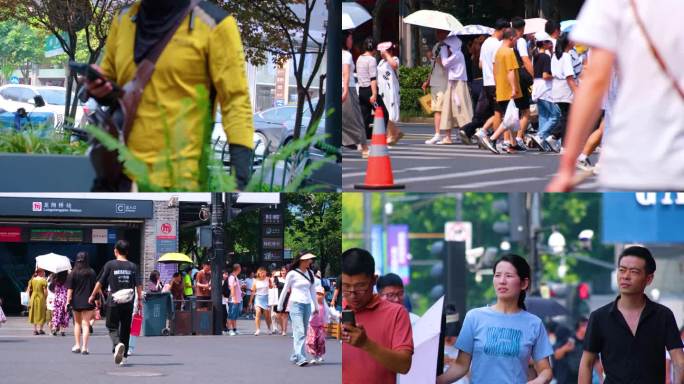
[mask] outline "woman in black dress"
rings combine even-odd
[[[94,271],[88,264],[88,256],[87,252],[79,252],[76,257],[74,268],[69,274],[66,281],[67,293],[67,306],[72,306],[74,317],[74,328],[75,344],[72,348],[72,352],[87,355],[88,351],[89,329],[90,321],[94,313],[95,305],[89,304],[88,299],[95,286],[96,280],[96,275]],[[81,334],[83,335],[81,341]]]

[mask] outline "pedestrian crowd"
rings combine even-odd
[[[426,55],[430,62],[430,72],[422,88],[429,100],[424,108],[434,117],[434,135],[424,142],[428,145],[474,144],[495,154],[510,154],[533,150],[563,154],[558,174],[548,187],[550,191],[569,191],[585,176],[598,175],[602,187],[613,189],[657,188],[664,189],[681,187],[682,168],[673,164],[680,164],[681,146],[676,145],[684,136],[684,97],[683,72],[677,64],[680,47],[676,34],[668,31],[668,23],[677,23],[675,15],[684,10],[682,3],[668,0],[652,2],[635,0],[592,0],[585,3],[576,21],[571,21],[561,29],[561,23],[550,19],[542,26],[519,17],[494,22],[491,35],[470,34],[434,29],[436,44]],[[388,145],[394,145],[404,135],[397,127],[398,115],[391,110],[399,105],[398,52],[393,42],[379,44],[367,37],[361,47],[355,47],[351,31],[344,31],[342,63],[343,77],[343,145],[361,150],[366,158],[374,106],[382,108],[386,124]],[[638,136],[645,126],[658,126],[659,132],[645,157],[629,156],[633,136]],[[599,154],[602,173],[593,154]],[[363,51],[354,62],[353,52]],[[664,173],[653,173],[651,169],[662,169]],[[402,100],[403,103],[415,103],[419,100]],[[630,9],[618,14],[616,9]]]
[[[196,311],[208,311],[211,307],[211,267],[209,263],[201,264],[201,270],[188,265],[175,272],[167,283],[163,281],[159,271],[153,269],[144,285],[136,264],[127,260],[128,242],[121,240],[114,246],[115,259],[106,263],[98,276],[89,265],[87,252],[79,252],[72,270],[47,275],[45,270],[37,269],[28,284],[26,292],[28,296],[29,321],[33,326],[35,335],[44,335],[47,323],[52,334],[65,336],[71,320],[74,326],[74,344],[71,352],[89,355],[88,345],[94,320],[101,318],[100,309],[106,312],[106,326],[112,341],[115,363],[123,366],[134,350],[136,337],[131,335],[133,319],[136,314],[142,315],[142,303],[147,295],[169,293],[175,311],[190,310],[190,304],[196,302]],[[254,337],[264,334],[288,336],[288,322],[292,328],[293,350],[289,359],[299,366],[323,363],[330,323],[336,321],[337,311],[329,306],[336,283],[335,279],[326,278],[312,265],[316,256],[309,252],[301,252],[292,263],[273,270],[263,266],[243,274],[241,264],[234,264],[231,269],[223,271],[221,285],[224,318],[223,335],[240,336],[237,324],[239,318],[254,319]],[[265,323],[265,332],[262,333],[261,323]]]

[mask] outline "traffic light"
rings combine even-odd
[[[528,223],[525,194],[520,192],[513,192],[508,194],[508,198],[496,200],[492,203],[492,207],[495,212],[501,213],[507,215],[508,219],[495,222],[492,228],[494,232],[503,235],[508,235],[511,241],[522,242],[527,241],[528,235]]]
[[[573,320],[588,316],[591,311],[589,304],[589,301],[591,293],[591,288],[589,284],[585,282],[582,282],[572,286],[567,297],[567,307],[572,315]]]
[[[431,270],[431,276],[436,280],[437,284],[431,289],[430,296],[432,300],[436,300],[443,295],[445,295],[445,305],[453,305],[457,312],[464,316],[465,312],[466,284],[466,255],[464,242],[438,241],[431,246],[431,253],[434,259],[441,260],[433,266]]]

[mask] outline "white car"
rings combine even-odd
[[[11,107],[23,107],[29,112],[53,112],[55,116],[55,129],[60,131],[64,123],[64,111],[66,100],[66,88],[62,87],[46,86],[37,87],[33,86],[18,84],[10,84],[8,85],[0,86],[0,104],[6,104],[9,102]],[[75,115],[76,126],[82,126],[85,121],[83,107],[79,104]],[[41,95],[46,104],[42,107],[34,108],[34,97]]]

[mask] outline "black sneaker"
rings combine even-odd
[[[468,136],[464,130],[460,129],[459,128],[458,132],[462,143],[466,145],[472,145],[473,143],[470,137],[468,137]]]

